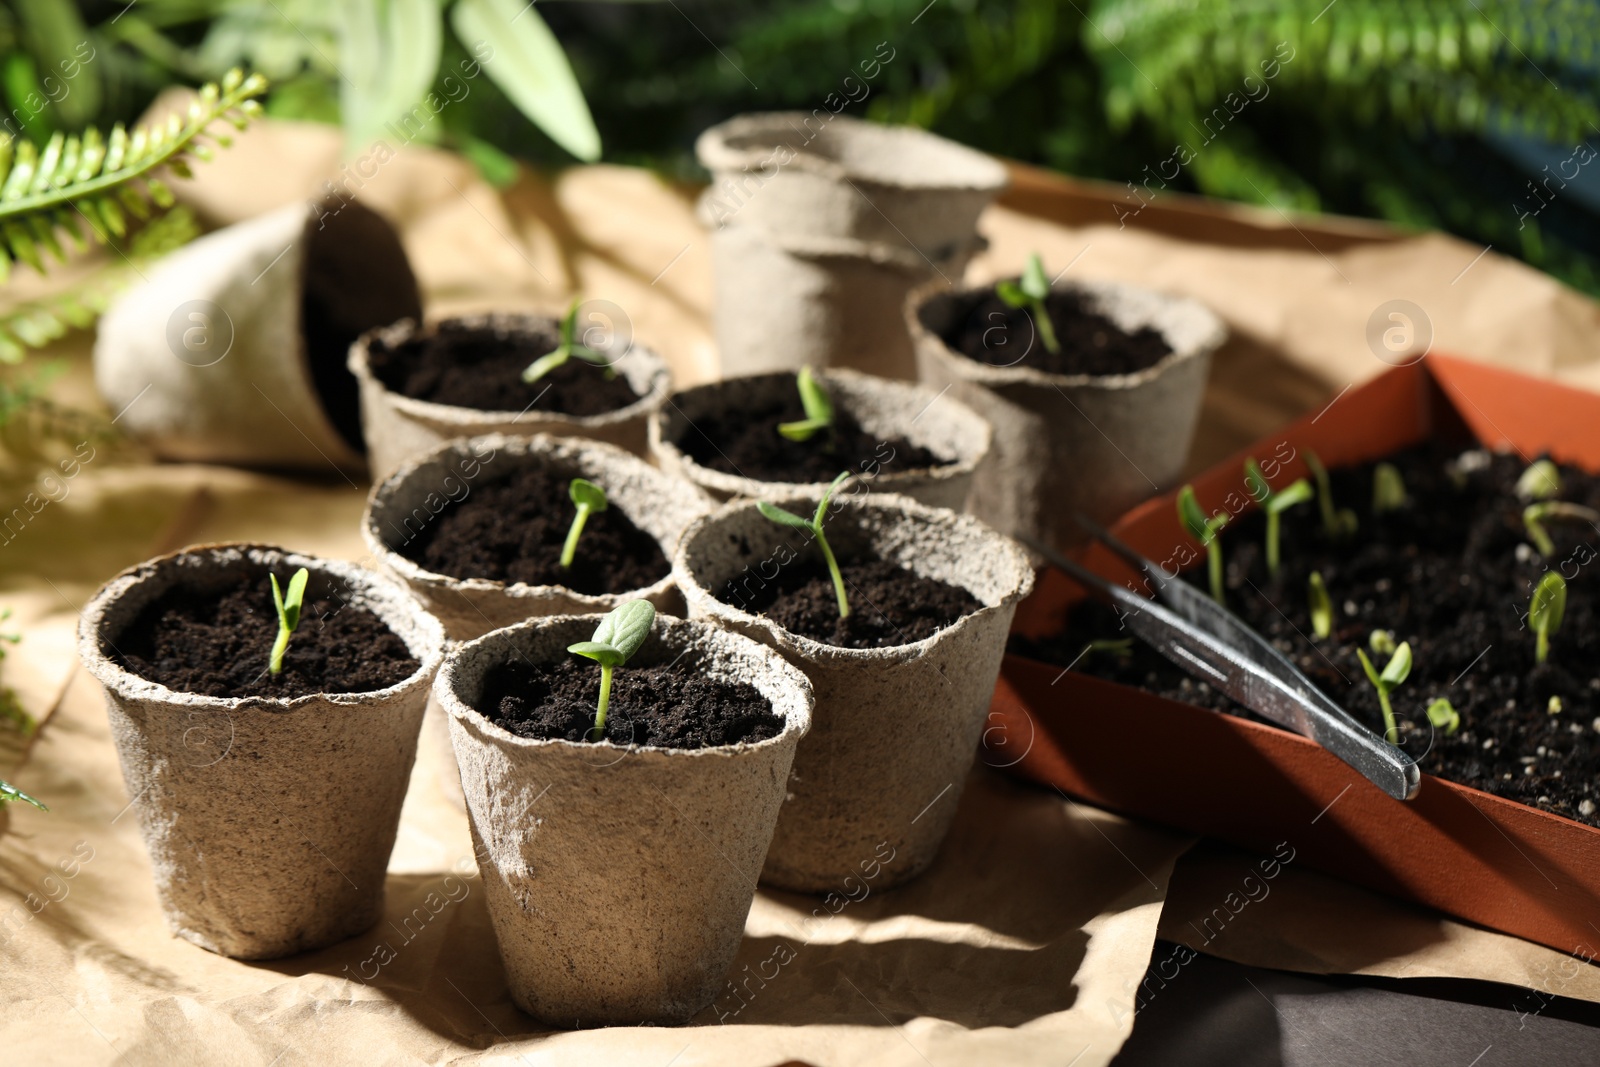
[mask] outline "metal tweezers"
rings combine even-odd
[[[1077,520],[1090,534],[1144,575],[1155,594],[1155,601],[1105,579],[1080,564],[1044,546],[1024,541],[1035,551],[1084,586],[1116,605],[1126,626],[1172,662],[1262,716],[1320,744],[1395,799],[1411,800],[1420,788],[1420,771],[1412,757],[1360,724],[1316,687],[1293,663],[1253,629],[1201,591],[1147,559],[1101,527],[1080,515]]]

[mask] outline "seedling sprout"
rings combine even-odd
[[[1547,713],[1550,715],[1559,715],[1563,709],[1563,703],[1561,699],[1558,695],[1552,695],[1547,702]]]
[[[48,807],[40,801],[16,788],[3,780],[0,780],[0,807],[15,801],[25,802],[43,811],[49,811]]]
[[[1369,636],[1368,646],[1374,654],[1388,656],[1393,654],[1397,647],[1392,632],[1384,629],[1374,629]]]
[[[568,652],[597,661],[601,668],[601,683],[594,724],[589,738],[596,743],[603,740],[614,671],[636,653],[650,633],[655,617],[655,607],[647,600],[626,601],[603,617],[590,641],[575,643],[567,647]]]
[[[534,361],[522,373],[523,381],[530,384],[538,381],[575,357],[589,363],[605,368],[606,378],[615,377],[615,370],[610,366],[611,360],[609,355],[580,342],[577,337],[577,317],[581,302],[575,299],[560,323],[560,340],[556,349]]]
[[[1326,534],[1333,540],[1355,535],[1360,521],[1353,510],[1335,508],[1328,471],[1315,452],[1307,449],[1302,453],[1316,484],[1320,510]]]
[[[282,672],[284,659],[291,636],[297,628],[300,619],[305,591],[309,577],[308,569],[302,567],[290,578],[287,596],[283,593],[275,574],[269,574],[275,606],[279,622],[279,628],[269,662],[269,672],[274,677]]]
[[[1302,477],[1280,491],[1272,490],[1256,461],[1252,458],[1245,461],[1247,485],[1260,504],[1266,517],[1266,558],[1269,574],[1276,575],[1280,568],[1281,515],[1290,508],[1311,499],[1313,491],[1309,482]]]
[[[1459,728],[1460,722],[1459,714],[1447,698],[1436,698],[1426,707],[1426,714],[1431,724],[1437,729],[1442,729],[1446,735],[1452,734]]]
[[[840,618],[849,617],[850,611],[844,581],[837,561],[823,532],[823,521],[831,498],[844,481],[851,476],[848,470],[839,474],[824,492],[819,502],[813,519],[809,520],[765,501],[758,501],[757,508],[765,518],[777,524],[812,531],[823,554],[835,589]]]
[[[1192,486],[1184,485],[1177,498],[1177,509],[1180,520],[1190,536],[1205,546],[1208,554],[1208,573],[1211,595],[1218,604],[1224,604],[1223,573],[1223,560],[1217,535],[1230,519],[1230,515],[1223,510],[1209,517],[1199,506]]]
[[[583,529],[591,513],[604,512],[608,506],[606,494],[601,486],[581,478],[574,478],[569,487],[569,495],[577,510],[565,540],[559,563],[561,569],[568,569],[572,564]]]
[[[1308,594],[1309,610],[1314,636],[1318,639],[1327,639],[1332,634],[1333,608],[1325,584],[1320,572],[1312,571],[1308,578]]]
[[[1532,596],[1528,618],[1530,626],[1536,634],[1536,662],[1542,664],[1548,657],[1550,636],[1559,630],[1564,614],[1567,597],[1567,582],[1557,571],[1547,571],[1536,587]]]
[[[1373,470],[1373,512],[1378,513],[1401,509],[1407,504],[1408,499],[1404,483],[1398,468],[1389,463],[1378,463]]]
[[[797,442],[805,442],[822,430],[832,430],[834,411],[832,401],[808,365],[802,367],[796,376],[797,387],[806,419],[779,424],[778,431],[782,436]]]
[[[1600,512],[1584,506],[1555,500],[1546,500],[1526,506],[1523,512],[1523,520],[1530,540],[1541,556],[1552,556],[1556,550],[1545,526],[1548,520],[1557,518],[1585,522],[1600,529]]]
[[[1550,459],[1540,459],[1531,464],[1520,476],[1515,487],[1515,492],[1519,499],[1531,501],[1554,499],[1560,494],[1562,487],[1559,469]]]
[[[1412,666],[1412,654],[1408,643],[1402,642],[1394,651],[1381,673],[1375,667],[1364,650],[1358,648],[1357,653],[1366,675],[1377,691],[1384,720],[1388,743],[1399,745],[1399,732],[1389,697],[1390,693],[1406,680]]]
[[[1061,349],[1046,307],[1046,301],[1051,291],[1051,285],[1039,254],[1032,254],[1019,281],[1002,280],[995,285],[996,294],[1009,306],[1028,310],[1036,325],[1040,337],[1049,353],[1059,354]]]

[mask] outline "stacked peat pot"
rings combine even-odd
[[[976,232],[977,217],[1008,182],[1005,168],[990,157],[921,130],[865,122],[818,111],[742,115],[704,131],[696,145],[698,159],[712,174],[712,183],[698,205],[702,222],[711,230],[715,289],[713,328],[724,376],[815,366],[845,366],[890,377],[915,378],[915,362],[898,311],[909,292],[930,279],[958,279],[981,241]]]
[[[1184,468],[1198,419],[1212,356],[1227,335],[1219,318],[1200,303],[1118,283],[1076,282],[1053,286],[1041,281],[1044,309],[1054,324],[1049,340],[1036,326],[1037,307],[1019,307],[988,285],[955,289],[934,283],[909,296],[904,318],[915,346],[921,381],[930,388],[949,391],[989,421],[995,434],[990,459],[970,501],[973,513],[1005,533],[1064,551],[1084,540],[1075,512],[1106,523],[1175,481]]]

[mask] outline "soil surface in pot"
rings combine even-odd
[[[1037,336],[1031,310],[1011,307],[992,292],[972,303],[965,317],[941,337],[951,349],[977,361],[996,367],[1018,366],[1053,374],[1106,376],[1136,373],[1155,365],[1173,351],[1160,332],[1148,326],[1130,333],[1093,308],[1083,294],[1075,290],[1053,291],[1045,302],[1061,351],[1052,354]]]
[[[775,401],[740,409],[715,412],[694,420],[675,445],[702,467],[759,481],[803,484],[828,483],[843,470],[860,471],[870,469],[874,463],[885,473],[925,469],[953,463],[901,437],[886,438],[866,431],[836,400],[834,426],[804,442],[793,441],[780,435],[777,425],[806,418],[797,390]]]
[[[1545,524],[1557,551],[1546,560],[1529,543],[1514,485],[1527,464],[1518,456],[1472,451],[1458,456],[1427,446],[1389,458],[1401,472],[1410,500],[1401,510],[1372,513],[1373,464],[1331,473],[1334,500],[1360,516],[1356,536],[1338,541],[1326,535],[1316,502],[1300,505],[1283,518],[1281,574],[1268,576],[1263,549],[1264,519],[1257,510],[1223,529],[1228,607],[1288,654],[1315,683],[1362,722],[1381,734],[1384,727],[1377,695],[1355,654],[1362,647],[1380,670],[1388,658],[1369,649],[1370,634],[1382,628],[1413,648],[1414,669],[1391,697],[1405,747],[1430,774],[1600,827],[1600,681],[1592,651],[1600,637],[1600,531],[1584,522],[1553,520]],[[1242,716],[1251,714],[1135,639],[1126,653],[1085,649],[1091,640],[1126,637],[1110,609],[1089,601],[1075,609],[1065,632],[1042,641],[1013,636],[1012,651],[1197,705]],[[1558,569],[1569,582],[1565,617],[1544,664],[1535,663],[1535,636],[1524,624],[1533,587],[1547,568]],[[1325,580],[1335,617],[1330,638],[1313,641],[1306,589],[1313,569]],[[1600,479],[1562,466],[1559,499],[1600,509]],[[1431,725],[1424,709],[1436,698],[1448,698],[1461,717],[1453,735]],[[1203,562],[1186,577],[1203,586]],[[1241,471],[1238,498],[1248,493]]]
[[[269,578],[264,572],[258,576],[241,574],[219,593],[173,588],[144,608],[107,652],[126,670],[178,692],[225,698],[254,696],[288,699],[319,693],[342,694],[372,692],[398,684],[413,676],[420,666],[402,639],[371,611],[352,605],[341,594],[307,601],[285,655],[283,671],[275,677],[269,673],[269,658],[279,627]],[[285,583],[293,571],[278,576]]]
[[[533,361],[556,349],[560,339],[553,321],[545,329],[501,335],[488,328],[465,328],[443,323],[436,331],[409,339],[392,348],[374,342],[368,358],[374,375],[391,391],[419,400],[492,412],[544,411],[579,417],[594,416],[624,408],[640,400],[623,376],[606,377],[606,369],[574,358],[534,383],[523,382],[521,374]]]
[[[822,559],[802,558],[780,567],[775,578],[767,582],[751,574],[728,582],[719,597],[723,602],[766,617],[794,634],[839,647],[867,649],[889,647],[921,641],[985,606],[966,589],[922,576],[888,560],[840,561],[851,614],[841,618],[831,575]]]
[[[518,467],[509,478],[474,487],[464,498],[448,503],[415,537],[395,550],[434,573],[460,578],[476,578],[533,585],[557,585],[588,595],[620,593],[647,588],[666,577],[671,567],[657,540],[636,526],[615,503],[588,517],[570,569],[562,569],[558,561],[576,510],[568,491],[574,474],[535,462]]]
[[[785,722],[760,692],[746,682],[730,682],[705,677],[687,659],[667,666],[621,667],[614,674],[604,738],[614,744],[693,749],[765,740],[781,733]],[[589,741],[598,699],[601,671],[592,661],[575,659],[537,666],[520,659],[497,665],[488,672],[477,710],[496,725],[520,737],[543,740]]]

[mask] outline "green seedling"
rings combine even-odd
[[[37,799],[19,790],[3,780],[0,780],[0,806],[16,801],[25,802],[43,811],[49,811],[48,807]]]
[[[1307,591],[1310,616],[1315,639],[1327,639],[1332,635],[1333,615],[1333,607],[1324,580],[1319,572],[1314,571],[1308,576]]]
[[[608,506],[606,494],[601,486],[581,478],[574,478],[569,487],[569,496],[578,509],[565,540],[559,562],[561,569],[568,569],[572,564],[583,529],[591,513],[604,512]]]
[[[1330,538],[1336,540],[1355,535],[1359,526],[1358,518],[1354,510],[1335,508],[1328,471],[1315,452],[1307,449],[1302,454],[1316,484],[1319,506],[1325,531]]]
[[[1051,285],[1039,254],[1032,254],[1019,281],[1002,280],[995,285],[996,295],[1009,306],[1027,310],[1032,316],[1040,337],[1048,351],[1053,354],[1059,354],[1061,349],[1046,306],[1046,301],[1051,291]]]
[[[1515,492],[1519,499],[1530,501],[1549,500],[1559,496],[1562,487],[1559,469],[1550,459],[1541,459],[1532,463],[1520,476],[1515,486]]]
[[[779,433],[786,438],[798,442],[808,441],[819,431],[832,429],[834,417],[834,408],[831,400],[809,366],[803,366],[797,374],[797,387],[806,418],[800,421],[781,423],[777,428]]]
[[[1364,650],[1357,648],[1357,653],[1366,675],[1378,693],[1386,730],[1386,738],[1390,744],[1399,745],[1399,732],[1390,700],[1390,693],[1406,680],[1412,667],[1412,654],[1408,643],[1402,642],[1394,651],[1381,673],[1376,669]]]
[[[1372,509],[1375,514],[1401,509],[1407,504],[1408,498],[1403,480],[1399,471],[1394,465],[1387,463],[1380,463],[1375,466],[1373,473],[1373,498]]]
[[[1531,600],[1528,618],[1529,624],[1536,634],[1536,662],[1542,664],[1548,657],[1550,636],[1559,630],[1564,614],[1567,597],[1567,582],[1557,571],[1547,571],[1536,587]]]
[[[1190,536],[1205,546],[1208,554],[1208,573],[1211,595],[1218,604],[1224,604],[1223,571],[1223,559],[1217,535],[1228,523],[1230,516],[1226,511],[1208,517],[1198,503],[1192,486],[1184,485],[1177,498],[1177,510],[1181,522]]]
[[[269,663],[270,674],[276,676],[282,672],[284,658],[291,636],[297,628],[300,620],[305,591],[309,577],[308,569],[302,567],[290,578],[287,596],[283,593],[275,574],[269,574],[279,624],[279,628]]]
[[[831,497],[851,474],[848,470],[839,474],[824,492],[819,502],[813,519],[809,520],[765,501],[758,501],[757,508],[765,518],[777,524],[812,531],[823,554],[835,589],[840,618],[849,617],[850,610],[843,577],[836,559],[823,531],[823,522]]]
[[[1460,722],[1459,714],[1447,698],[1436,698],[1426,707],[1426,714],[1431,724],[1437,729],[1443,730],[1446,735],[1452,734],[1459,728]]]
[[[1281,516],[1290,508],[1311,499],[1314,491],[1307,479],[1301,478],[1279,491],[1272,490],[1256,461],[1252,458],[1245,461],[1247,486],[1262,508],[1266,518],[1266,557],[1269,574],[1276,575],[1280,568],[1280,544]]]
[[[626,601],[602,618],[590,641],[575,643],[567,647],[569,652],[595,661],[601,666],[601,683],[594,725],[589,738],[596,743],[603,740],[614,671],[636,653],[650,633],[655,617],[655,608],[647,600]]]
[[[1085,645],[1080,657],[1097,653],[1108,655],[1119,660],[1128,660],[1132,655],[1134,641],[1130,638],[1124,638],[1116,639],[1107,638],[1092,640]]]
[[[523,382],[533,384],[574,358],[603,367],[607,378],[614,377],[616,372],[611,366],[611,360],[608,354],[581,343],[577,338],[577,318],[581,302],[575,299],[560,323],[560,340],[556,349],[534,361],[522,373]]]
[[[1600,512],[1584,506],[1556,500],[1546,500],[1526,506],[1523,512],[1523,520],[1530,540],[1541,556],[1552,556],[1555,552],[1555,546],[1544,524],[1551,519],[1564,519],[1584,522],[1600,528]]]
[[[1396,650],[1397,646],[1391,631],[1381,629],[1377,629],[1370,632],[1368,646],[1375,655],[1391,656]]]
[[[1558,695],[1552,695],[1547,702],[1547,714],[1552,715],[1559,715],[1563,709],[1563,703],[1561,699]]]

